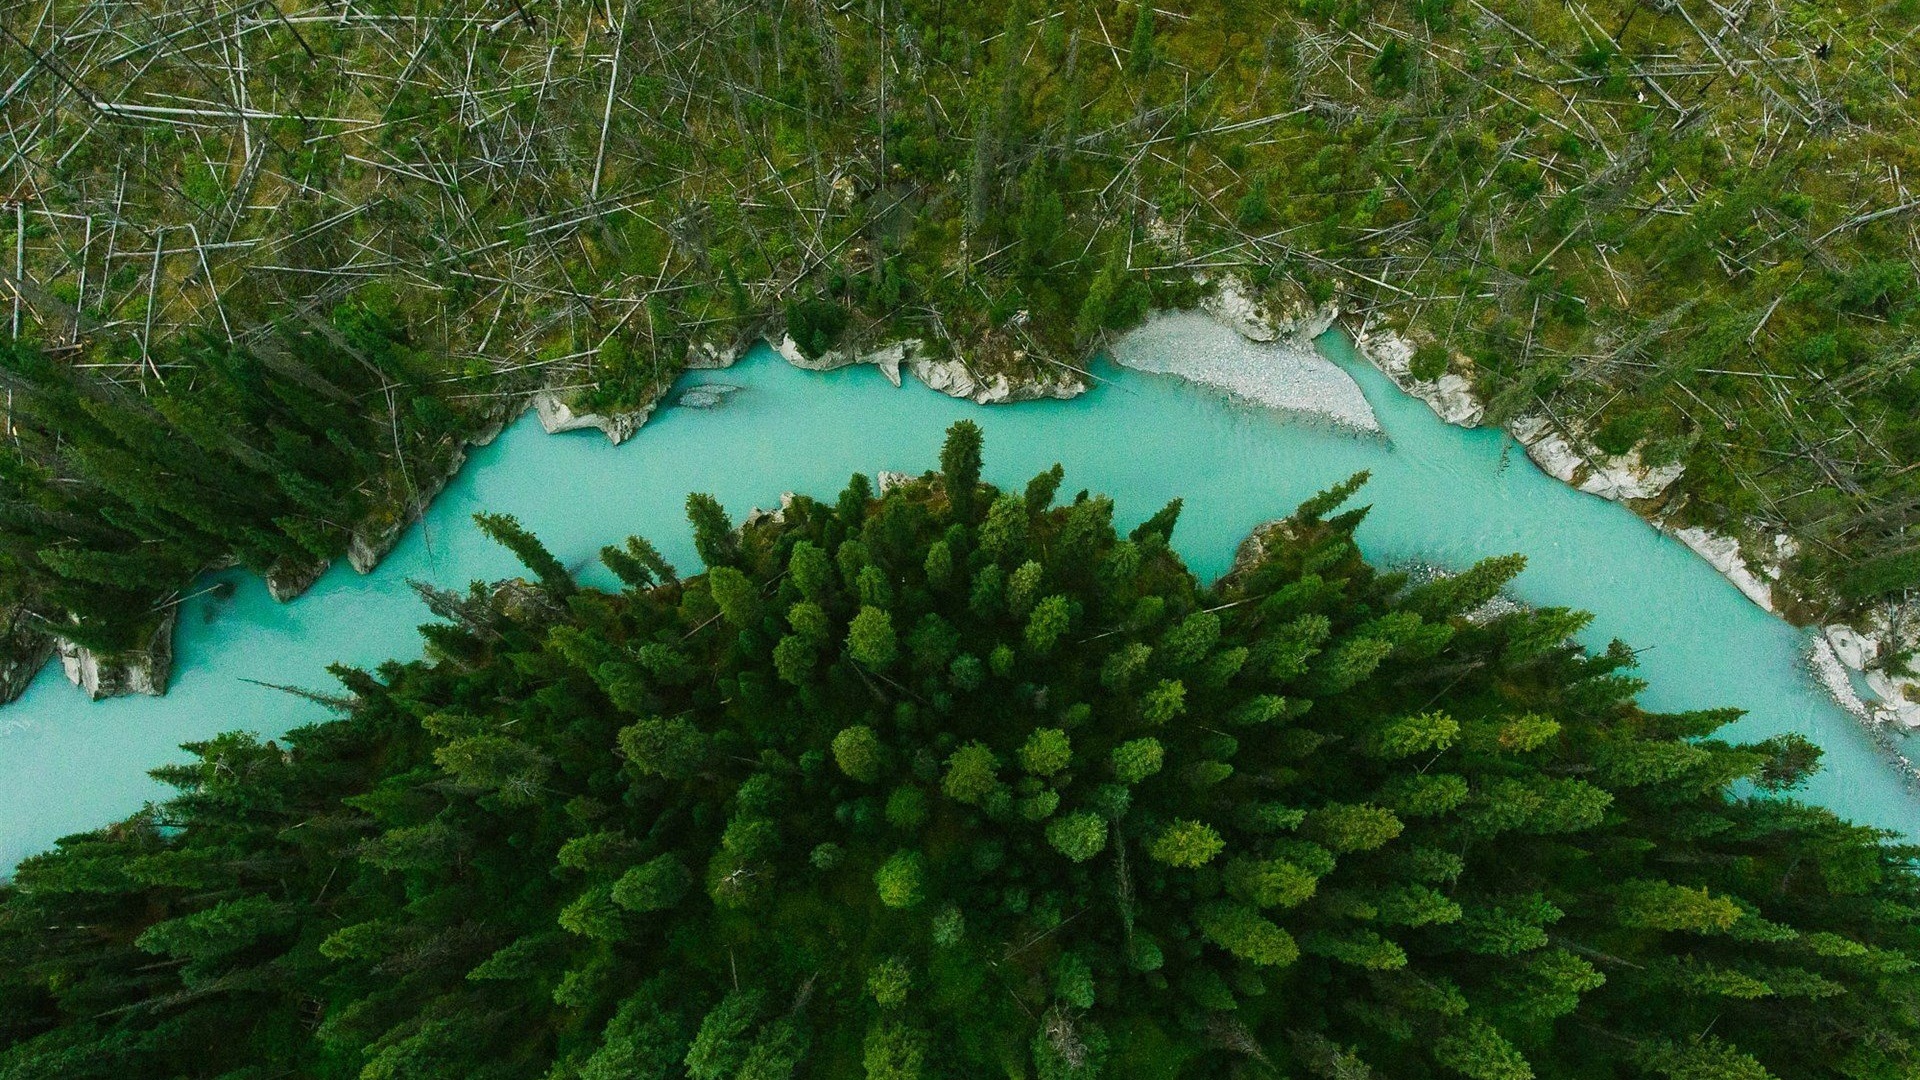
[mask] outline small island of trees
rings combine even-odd
[[[603,552],[623,591],[589,590],[508,516],[479,523],[523,559],[530,579],[427,596],[426,660],[338,671],[340,717],[273,742],[233,733],[193,746],[195,761],[159,770],[176,799],[27,861],[0,894],[0,1078],[466,1077],[475,1080],[1087,1078],[1898,1078],[1920,1069],[1914,852],[1789,797],[1818,754],[1794,736],[1741,746],[1712,737],[1733,711],[1657,715],[1637,707],[1630,649],[1581,650],[1579,612],[1486,605],[1521,566],[1513,557],[1419,584],[1369,567],[1355,545],[1357,476],[1255,534],[1226,578],[1204,588],[1169,548],[1178,502],[1122,536],[1106,498],[1061,499],[1058,467],[1015,492],[982,484],[980,431],[965,421],[950,429],[938,471],[877,495],[860,475],[831,503],[801,498],[739,530],[709,496],[688,499],[703,574],[683,578],[641,538]]]

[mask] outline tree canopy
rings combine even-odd
[[[690,500],[710,571],[679,580],[643,542],[609,550],[631,585],[606,594],[555,577],[539,543],[497,517],[486,526],[528,561],[534,581],[497,584],[429,630],[426,660],[338,672],[353,700],[341,717],[270,743],[236,733],[193,745],[196,761],[159,770],[176,799],[27,861],[0,895],[0,1078],[509,1078],[1044,1077],[1885,1078],[1920,1069],[1914,852],[1785,793],[1813,764],[1802,741],[1737,745],[1712,737],[1731,711],[1655,715],[1636,706],[1627,647],[1591,654],[1571,643],[1577,612],[1486,607],[1517,561],[1417,586],[1368,566],[1353,543],[1352,482],[1256,533],[1227,577],[1203,588],[1165,543],[1171,520],[1122,539],[1107,499],[1031,500],[979,483],[978,431],[957,429],[939,472],[874,496],[863,481],[833,504],[797,497],[781,516],[720,536],[717,503]]]

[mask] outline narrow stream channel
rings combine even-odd
[[[853,471],[932,469],[944,427],[965,415],[986,429],[987,478],[1011,486],[1059,460],[1067,468],[1066,495],[1083,488],[1113,495],[1124,529],[1179,495],[1187,500],[1174,544],[1206,580],[1224,571],[1244,534],[1360,468],[1374,476],[1363,498],[1376,506],[1358,537],[1371,559],[1461,568],[1484,556],[1521,551],[1530,564],[1513,589],[1522,601],[1591,610],[1590,646],[1618,636],[1639,650],[1644,705],[1661,710],[1735,705],[1749,713],[1723,735],[1748,739],[1797,730],[1826,748],[1825,767],[1801,795],[1860,822],[1915,835],[1920,802],[1854,719],[1829,700],[1803,669],[1807,635],[1755,607],[1701,560],[1621,507],[1573,490],[1542,474],[1503,432],[1450,428],[1364,363],[1337,332],[1321,339],[1322,350],[1358,382],[1387,435],[1365,435],[1233,402],[1220,392],[1100,363],[1100,382],[1081,399],[980,408],[914,384],[896,389],[871,367],[820,374],[791,369],[762,346],[731,370],[690,374],[676,392],[717,384],[739,387],[707,408],[665,408],[629,443],[615,449],[595,431],[550,438],[527,416],[479,452],[384,563],[367,577],[338,565],[294,604],[273,603],[260,579],[237,571],[213,576],[233,587],[184,602],[168,696],[88,702],[50,664],[19,702],[0,710],[0,869],[66,835],[120,818],[167,793],[145,770],[183,756],[177,744],[238,728],[271,736],[328,714],[263,682],[332,689],[326,665],[419,656],[415,627],[429,616],[405,582],[411,577],[447,586],[513,575],[518,567],[469,523],[477,509],[514,513],[590,583],[612,584],[592,553],[632,531],[650,536],[683,571],[697,567],[681,508],[687,491],[712,491],[736,518],[792,489],[831,499]]]

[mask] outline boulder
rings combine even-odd
[[[1863,634],[1844,624],[1836,624],[1823,627],[1823,635],[1839,662],[1851,670],[1860,671],[1876,658],[1881,644],[1877,639]]]
[[[93,699],[134,694],[163,695],[167,688],[172,659],[172,638],[178,606],[168,608],[144,647],[115,656],[102,656],[84,647],[60,638],[56,645],[66,677]]]
[[[1750,569],[1735,539],[1695,527],[1688,527],[1673,531],[1673,535],[1716,569],[1753,602],[1770,612],[1774,610],[1771,584]]]
[[[588,429],[595,429],[604,433],[615,446],[631,437],[647,420],[654,408],[652,403],[638,410],[608,414],[577,413],[553,391],[540,391],[533,397],[533,406],[544,430],[549,434]]]
[[[916,356],[906,362],[907,371],[930,388],[953,397],[969,400],[979,404],[999,404],[1047,398],[1068,399],[1085,392],[1086,384],[1075,376],[1063,376],[1015,382],[1002,373],[978,379],[959,357],[937,360],[925,359]]]
[[[16,609],[8,614],[5,633],[0,635],[0,705],[13,701],[23,693],[54,653],[56,644],[54,638],[45,632],[23,611]]]
[[[1449,372],[1430,382],[1412,378],[1411,362],[1417,347],[1412,340],[1390,330],[1363,331],[1355,334],[1356,349],[1371,363],[1385,374],[1403,391],[1423,401],[1443,422],[1463,427],[1478,427],[1484,417],[1484,407],[1474,394],[1469,380],[1463,375]]]
[[[274,600],[285,603],[303,594],[324,574],[331,564],[331,560],[322,560],[312,563],[290,565],[283,561],[270,568],[265,576],[268,591]]]
[[[875,365],[896,387],[901,385],[901,364],[921,351],[923,343],[916,339],[888,342],[868,351],[830,350],[816,357],[806,357],[794,339],[784,333],[777,342],[770,338],[766,339],[775,352],[793,366],[812,371],[829,371],[862,364]]]

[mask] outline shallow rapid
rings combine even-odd
[[[421,653],[414,627],[429,616],[406,582],[412,577],[448,587],[517,573],[510,556],[477,533],[469,516],[481,509],[515,514],[591,584],[613,584],[593,553],[633,531],[649,535],[682,570],[697,569],[681,507],[689,490],[712,491],[737,519],[794,489],[831,499],[852,473],[933,469],[943,428],[965,415],[986,429],[987,479],[1014,486],[1058,460],[1067,468],[1063,497],[1082,488],[1113,495],[1124,530],[1178,495],[1187,500],[1174,543],[1203,579],[1219,575],[1248,531],[1361,468],[1374,476],[1362,497],[1376,506],[1357,536],[1373,560],[1461,568],[1484,556],[1520,551],[1530,559],[1513,592],[1527,603],[1584,608],[1597,616],[1583,641],[1596,647],[1617,636],[1639,650],[1644,705],[1661,710],[1736,705],[1749,715],[1722,734],[1742,739],[1796,730],[1826,748],[1825,767],[1801,794],[1864,824],[1920,835],[1920,803],[1856,721],[1827,698],[1805,671],[1806,635],[1755,607],[1704,562],[1621,507],[1573,490],[1539,472],[1505,433],[1449,427],[1355,356],[1337,332],[1319,344],[1361,387],[1385,437],[1248,405],[1212,388],[1099,363],[1094,388],[1080,399],[981,408],[913,384],[896,389],[871,367],[812,374],[787,366],[762,347],[729,371],[690,374],[678,389],[708,407],[663,409],[631,442],[616,448],[594,431],[549,438],[529,415],[480,451],[382,565],[365,577],[339,565],[293,604],[275,604],[258,578],[237,571],[210,576],[182,606],[170,695],[89,703],[50,664],[19,702],[0,710],[0,869],[49,846],[59,836],[119,819],[167,793],[145,770],[184,757],[177,744],[237,728],[271,736],[327,716],[325,709],[262,683],[333,689],[325,667],[334,660],[368,666]]]

